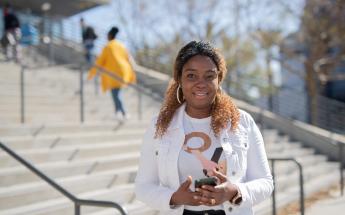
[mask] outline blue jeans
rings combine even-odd
[[[93,62],[93,52],[94,44],[92,43],[85,43],[84,45],[85,51],[85,53],[86,51],[85,56],[87,63],[92,64]]]
[[[126,115],[123,105],[122,101],[122,97],[121,88],[115,88],[111,90],[112,97],[115,105],[115,111],[116,113],[120,111],[123,115],[124,116]]]

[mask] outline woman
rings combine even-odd
[[[124,45],[122,43],[115,39],[119,31],[118,27],[112,27],[107,35],[109,41],[103,49],[102,52],[95,62],[96,65],[103,68],[109,72],[113,73],[117,77],[123,81],[119,81],[112,77],[106,74],[101,74],[102,88],[103,92],[110,90],[112,95],[113,100],[115,107],[115,114],[120,120],[128,118],[128,115],[125,110],[122,100],[121,89],[127,84],[134,83],[136,80],[136,78],[131,61],[131,57]],[[93,67],[90,71],[88,76],[88,80],[92,79],[97,73],[97,68]]]
[[[157,118],[154,119],[143,140],[139,169],[137,174],[135,191],[138,199],[164,214],[188,215],[199,214],[213,214],[217,215],[232,214],[248,215],[253,213],[253,205],[269,197],[273,189],[272,177],[270,172],[261,134],[251,116],[247,113],[237,108],[229,96],[223,93],[220,86],[226,74],[226,67],[224,59],[219,52],[208,43],[192,41],[182,48],[177,56],[174,67],[174,78],[167,91],[164,103]],[[217,182],[217,186],[207,185],[194,189],[195,181],[206,177],[215,178]]]

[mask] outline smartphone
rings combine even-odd
[[[216,178],[212,177],[207,177],[209,178],[204,178],[197,180],[195,180],[195,188],[201,188],[202,185],[216,186],[217,184]]]

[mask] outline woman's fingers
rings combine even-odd
[[[201,191],[207,192],[205,191],[210,192],[216,192],[217,190],[214,186],[204,185],[203,185],[200,190]]]
[[[213,172],[214,176],[218,178],[220,181],[220,183],[223,183],[227,181],[227,177],[225,175],[218,171],[214,169]]]
[[[216,199],[217,198],[202,196],[196,196],[195,199],[198,203],[198,204],[210,206],[215,206],[213,205],[219,204]]]
[[[181,187],[181,189],[185,190],[189,190],[189,188],[192,182],[192,177],[190,176],[188,176],[185,182],[182,183],[180,187]]]

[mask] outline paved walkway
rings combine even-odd
[[[310,207],[306,212],[306,215],[338,215],[345,214],[345,196],[341,197],[336,197],[329,199],[323,200]]]

